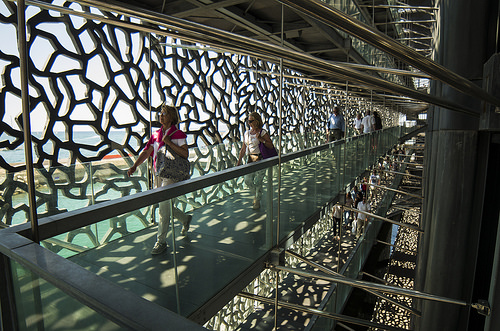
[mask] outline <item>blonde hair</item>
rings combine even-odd
[[[260,129],[262,129],[263,125],[263,122],[261,116],[256,112],[251,112],[249,115],[249,117],[253,117],[254,120],[257,121],[257,127]]]
[[[163,104],[161,107],[161,111],[162,111],[169,114],[171,116],[172,122],[175,125],[177,125],[180,121],[179,115],[176,107],[169,105]]]

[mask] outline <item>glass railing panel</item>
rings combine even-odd
[[[34,169],[35,179],[35,184],[37,191],[37,210],[39,218],[85,207],[99,202],[108,201],[120,197],[143,191],[148,189],[146,177],[136,180],[130,180],[127,175],[127,170],[134,161],[129,158],[116,157],[100,161],[64,166]],[[135,173],[145,174],[147,169],[144,163]]]
[[[280,193],[280,240],[288,235],[318,210],[331,200],[333,196],[337,195],[342,182],[343,171],[342,166],[343,150],[341,145],[330,144],[329,148],[318,152],[314,152],[295,160],[285,162],[281,165],[282,171]]]
[[[360,237],[356,247],[347,263],[346,268],[343,275],[352,279],[358,279],[359,272],[362,268],[371,250],[372,244],[376,239],[376,237],[383,222],[378,219],[371,220],[364,235]],[[373,142],[375,147],[371,157],[377,158],[385,154],[389,148],[392,148],[397,142],[397,128],[393,129],[376,132],[362,137],[350,145],[347,143],[346,149],[352,152],[352,146],[361,146],[361,150],[366,150],[365,145]],[[352,290],[351,285],[337,284],[329,300],[324,309],[325,312],[336,313],[341,313],[346,301]],[[319,330],[332,329],[337,321],[328,318],[320,317],[316,321],[311,330]],[[384,195],[384,198],[377,204],[377,214],[381,215],[385,215],[391,203],[392,199],[391,195]],[[358,169],[358,174],[367,168],[363,167]]]
[[[193,197],[198,197],[196,207],[187,213],[193,216],[189,233],[185,236],[180,235],[182,225],[178,220],[174,220],[174,237],[171,230],[166,238],[169,248],[166,254],[157,257],[165,261],[165,269],[159,270],[158,278],[153,280],[155,287],[165,295],[157,295],[155,302],[184,316],[188,315],[218,293],[233,280],[276,244],[276,221],[278,188],[277,187],[277,166],[255,171],[243,176],[190,193],[185,197],[188,201]],[[256,193],[260,199],[260,206],[254,206]],[[253,181],[255,189],[251,189],[245,184]]]
[[[37,214],[40,218],[78,209],[100,202],[109,200],[143,191],[148,189],[146,176],[135,180],[130,180],[126,173],[131,161],[123,158],[117,158],[112,160],[105,160],[97,162],[45,168],[34,168],[34,174],[35,192],[37,204]],[[2,194],[2,203],[0,207],[3,223],[9,226],[27,222],[29,218],[26,211],[26,206],[29,206],[28,193],[25,186],[18,183],[27,183],[26,170],[13,174],[4,172],[0,179],[3,187]],[[137,170],[143,174],[147,172],[147,167],[145,163]]]
[[[347,278],[357,280],[359,272],[362,268],[365,260],[371,249],[371,245],[367,240],[363,240],[363,235],[358,242],[355,252],[351,256],[346,269],[343,275]],[[345,303],[351,293],[352,287],[353,286],[336,283],[336,287],[323,311],[330,313],[341,313]],[[336,322],[331,319],[323,317],[319,317],[311,330],[330,330]]]
[[[357,174],[356,175],[357,161],[357,141],[360,139],[357,139],[353,140],[348,140],[345,146],[346,161],[345,168],[346,175],[345,176],[345,185],[346,185],[352,182],[355,178]]]
[[[334,196],[336,195],[335,192],[337,193],[341,192],[344,188],[346,184],[346,161],[347,157],[346,152],[346,148],[345,143],[344,143],[337,146],[338,152],[337,151],[338,156],[337,167],[339,171],[337,175],[338,180],[335,181],[336,186],[334,188]]]
[[[149,179],[148,162],[144,162],[130,179],[126,174],[127,170],[136,158],[122,158],[118,157],[105,159],[101,161],[74,165],[34,169],[35,179],[38,218],[78,209],[97,203],[136,193],[149,189],[151,180]],[[27,222],[29,217],[27,213],[28,197],[25,185],[20,184],[26,181],[26,175],[24,171],[13,174],[6,173],[0,174],[1,184],[3,188],[0,209],[3,223],[7,226]],[[228,143],[191,149],[190,158],[192,165],[192,178],[219,171],[235,166],[241,143],[237,142]],[[282,147],[284,154],[319,145],[325,142],[316,134],[308,132],[302,134],[293,134],[284,136]],[[359,151],[355,154],[361,158],[366,151]],[[365,168],[369,165],[371,159],[367,160],[364,156]],[[357,141],[356,144],[359,149],[361,143]],[[274,139],[275,145],[278,146],[278,140]],[[362,167],[357,167],[355,173]],[[407,132],[411,128],[404,128]],[[368,139],[363,136],[362,140]]]
[[[276,244],[276,230],[272,226],[276,224],[277,196],[277,166],[256,171],[259,175],[263,175],[261,206],[253,210],[253,195],[246,186],[244,177],[239,177],[197,190],[164,202],[170,208],[170,200],[173,207],[192,217],[190,229],[187,235],[180,235],[183,225],[178,214],[174,212],[175,219],[170,222],[166,237],[168,247],[165,253],[152,256],[151,251],[157,238],[158,226],[150,220],[159,221],[159,204],[144,208],[73,231],[85,239],[88,246],[80,250],[70,245],[64,247],[66,252],[71,251],[70,260],[140,296],[186,317],[220,291],[232,280],[240,274]],[[138,214],[142,214],[148,220],[135,232],[129,231],[129,222]],[[96,235],[99,247],[85,233],[88,227]],[[116,228],[107,224],[117,223]],[[103,236],[108,239],[105,246]]]
[[[116,159],[113,164],[106,163],[98,164],[88,164],[51,169],[51,174],[61,182],[61,187],[53,185],[50,195],[53,199],[51,203],[61,209],[72,210],[84,207],[97,202],[106,201],[147,190],[148,186],[148,167],[146,162],[140,165],[134,175],[130,177],[126,176],[127,169],[134,160]],[[154,206],[139,210],[132,214],[123,215],[110,220],[103,221],[96,224],[51,238],[43,242],[46,247],[67,257],[111,241],[129,233],[140,230],[154,223],[155,217],[151,210],[158,209]],[[229,143],[192,149],[190,157],[192,165],[192,178],[219,171],[233,166],[236,162],[234,155],[238,154],[240,147],[239,143]],[[216,187],[208,188],[202,192],[193,193],[188,197],[178,197],[177,200],[187,212],[202,203],[225,191],[234,193],[234,180],[231,185],[221,184]],[[71,186],[71,178],[79,178],[74,187]],[[299,137],[295,140],[304,141],[303,137]],[[83,178],[94,179],[83,182]],[[70,195],[66,192],[74,192]]]
[[[368,163],[367,156],[369,141],[369,135],[363,135],[358,141],[358,155],[359,159],[358,170],[362,170],[357,174],[359,175],[363,169],[366,169]]]
[[[100,162],[61,167],[57,167],[50,171],[35,169],[35,173],[44,178],[53,177],[54,185],[50,184],[37,188],[37,195],[42,194],[40,200],[44,201],[37,209],[40,216],[47,216],[57,214],[61,212],[75,210],[98,203],[145,191],[148,189],[147,180],[147,163],[143,163],[132,177],[128,177],[126,173],[131,163],[124,159],[116,159],[112,162]],[[64,257],[69,257],[87,250],[96,248],[112,241],[150,226],[152,217],[152,205],[133,212],[70,231],[42,241],[42,245],[52,251]]]
[[[98,248],[109,243],[145,229],[154,225],[153,211],[158,207],[155,205],[142,208],[132,212],[121,215],[67,232],[41,241],[41,243],[44,247],[66,258]]]
[[[322,161],[319,153],[312,153],[301,158],[282,163],[281,168],[281,181],[279,201],[280,205],[279,230],[280,239],[282,239],[296,228],[316,210],[316,184],[319,165]]]
[[[286,237],[339,192],[350,172],[360,174],[368,164],[365,152],[375,138],[380,145],[385,132],[370,135],[365,135],[347,144],[331,144],[326,148],[269,168],[256,170],[262,177],[262,195],[259,208],[253,209],[254,192],[250,191],[242,176],[176,197],[173,201],[174,206],[193,217],[190,231],[187,236],[180,236],[182,225],[178,220],[173,221],[174,232],[170,231],[167,237],[169,248],[161,257],[151,256],[150,252],[155,242],[159,212],[158,205],[147,206],[136,210],[44,241],[44,245],[50,249],[138,294],[185,316],[207,299],[217,293],[230,277],[235,277],[277,243],[277,221],[278,208],[280,212],[279,239]],[[128,166],[118,167],[118,171],[109,166],[97,167],[102,172],[111,168],[110,177],[95,182],[91,191],[96,203],[122,196],[125,192],[133,194],[147,189],[146,181],[147,167],[145,162],[133,177],[123,178]],[[200,287],[207,282],[192,279],[193,275],[204,275],[210,272],[215,273],[218,268],[228,269],[227,279],[219,279],[215,276],[206,279],[215,279],[206,290]],[[157,264],[156,258],[162,259],[162,270],[145,275],[140,271]],[[88,177],[95,178],[93,170],[83,168],[75,171],[89,172]],[[347,164],[352,156],[358,166],[352,167]],[[81,183],[87,181],[82,174],[76,182]],[[86,197],[88,200],[90,186],[86,184]],[[116,186],[109,184],[114,175]],[[356,263],[354,258],[354,264],[349,266],[348,272]],[[282,187],[277,187],[279,178]],[[150,280],[152,285],[144,286]],[[281,178],[277,177],[280,168]],[[103,190],[108,193],[99,195]],[[104,243],[107,247],[104,255]],[[106,184],[111,188],[106,191]]]
[[[14,261],[12,261],[11,265],[16,308],[18,314],[17,319],[19,330],[23,331],[34,330],[111,330],[124,330],[119,326],[67,294]]]
[[[190,153],[189,160],[191,161],[192,173],[191,179],[192,178],[227,169],[235,166],[237,162],[237,157],[241,147],[241,142],[230,142],[226,143],[199,147],[190,149]]]
[[[363,153],[364,151],[365,139],[361,138],[360,138],[355,141],[356,146],[356,162],[355,175],[353,179],[357,178],[364,168],[364,160],[365,158]]]
[[[330,201],[332,197],[336,196],[342,183],[343,167],[343,152],[341,144],[330,144],[328,149],[323,150],[319,152],[319,156],[316,173],[316,185],[315,189],[317,193],[317,208],[320,208]]]
[[[316,208],[316,185],[318,170],[322,161],[319,153],[311,153],[299,159],[295,159],[281,164],[281,181],[279,201],[280,205],[279,231],[280,239],[283,238],[291,232],[313,213]]]
[[[374,242],[375,242],[381,226],[383,225],[383,221],[376,219],[371,219],[365,232],[358,241],[348,261],[343,275],[352,279],[358,279],[359,273],[369,255]],[[345,303],[349,296],[352,289],[351,285],[345,285],[336,283],[336,287],[324,309],[325,312],[337,313],[341,313]],[[376,210],[376,214],[381,215],[385,215],[391,204],[394,193],[384,194],[383,198],[378,204]],[[331,329],[336,322],[331,319],[320,317],[316,322],[312,328],[312,330],[318,330]],[[383,133],[380,133],[379,142],[381,142],[383,138]]]

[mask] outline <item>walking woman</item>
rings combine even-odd
[[[268,148],[273,148],[274,146],[267,131],[263,127],[263,122],[261,116],[256,112],[251,112],[248,118],[249,129],[244,134],[242,147],[240,151],[237,165],[240,165],[243,157],[247,153],[247,163],[254,162],[262,159],[262,157],[259,146],[261,142]],[[245,182],[254,197],[253,204],[253,209],[260,209],[260,200],[262,196],[262,183],[265,171],[261,170],[252,173],[245,176]]]
[[[189,155],[186,134],[177,128],[179,121],[178,111],[174,106],[162,105],[159,115],[159,120],[162,126],[161,128],[154,132],[143,150],[134,164],[128,171],[128,176],[130,176],[135,172],[137,167],[145,161],[149,156],[153,157],[154,169],[157,169],[157,163],[158,152],[161,147],[165,145],[169,147],[172,152],[177,154],[182,158],[187,159]],[[165,251],[167,247],[166,240],[170,219],[170,205],[169,201],[164,201],[159,204],[159,218],[157,240],[151,252],[154,255],[159,254]],[[185,235],[189,229],[192,216],[186,214],[174,206],[173,215],[183,224],[183,228],[180,234]],[[159,187],[166,186],[187,178],[176,178],[176,176],[162,177],[155,173],[155,187]]]

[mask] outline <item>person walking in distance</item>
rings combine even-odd
[[[255,162],[261,160],[262,156],[259,145],[261,143],[265,144],[266,147],[273,148],[274,146],[267,131],[263,127],[263,122],[261,116],[256,112],[251,112],[248,118],[249,129],[245,131],[243,138],[243,143],[239,155],[237,166],[240,165],[245,154],[247,154],[247,163]],[[254,198],[252,208],[255,209],[260,209],[260,202],[262,195],[262,184],[265,173],[263,169],[258,171],[245,175],[245,182]]]
[[[357,212],[357,217],[356,238],[358,238],[362,235],[365,230],[368,219],[367,215],[363,213]],[[369,202],[367,201],[366,194],[365,194],[362,201],[358,203],[357,209],[362,212],[371,212],[371,206]]]
[[[328,142],[332,142],[343,138],[345,133],[345,122],[343,117],[338,106],[334,106],[333,114],[331,115],[327,124],[327,132]]]

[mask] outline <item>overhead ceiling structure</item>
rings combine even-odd
[[[352,70],[397,84],[403,89],[415,90],[427,95],[429,76],[406,62],[378,50],[357,38],[318,19],[305,12],[287,5],[286,1],[266,0],[123,0],[115,2],[121,7],[138,8],[180,19],[288,49],[308,57],[312,57]],[[317,0],[313,2],[329,5],[370,26],[394,40],[410,47],[427,58],[432,52],[432,35],[435,18],[434,0],[409,0],[405,1],[383,0],[321,1]],[[387,87],[383,87],[375,81],[366,85],[358,79],[351,81],[341,75],[330,75],[328,71],[318,72],[317,68],[308,72],[307,65],[296,69],[312,79],[317,79],[336,84],[344,84],[349,80],[349,91],[355,95],[369,95],[373,101],[393,108],[414,118],[429,106],[425,96],[419,99]],[[373,88],[380,85],[380,90]]]
[[[394,39],[399,41],[426,56],[431,55],[433,44],[433,40],[432,33],[435,27],[437,11],[437,7],[434,7],[432,0],[389,1],[391,4],[384,0],[367,0],[358,2],[360,9],[372,17],[373,22],[378,29]]]

